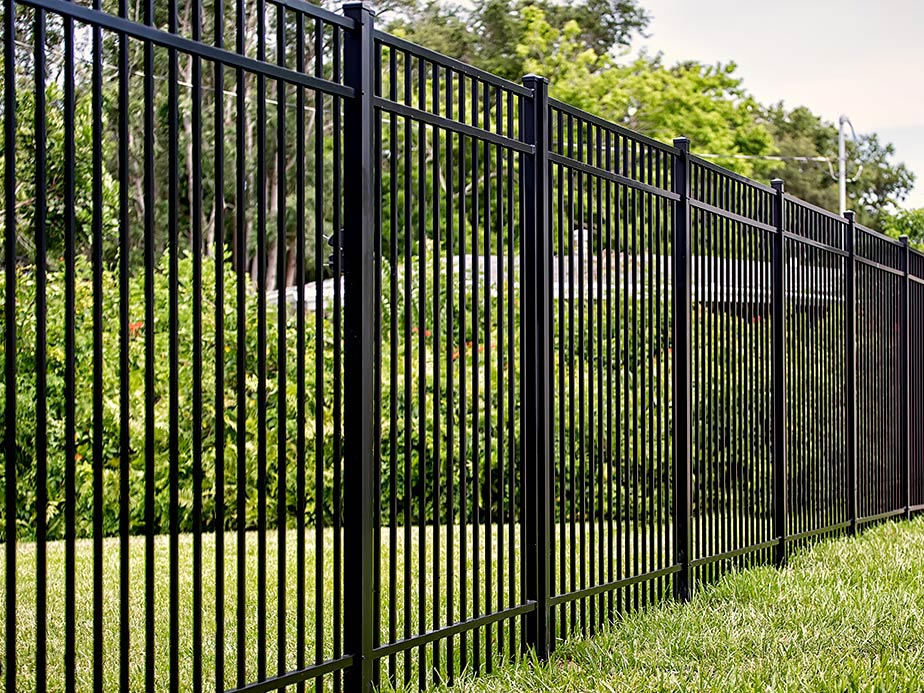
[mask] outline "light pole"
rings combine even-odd
[[[846,147],[844,125],[850,122],[846,115],[841,115],[839,119],[838,136],[838,173],[839,195],[839,210],[842,215],[846,210]]]
[[[853,140],[857,142],[856,134],[851,121],[846,115],[839,116],[838,131],[838,173],[839,195],[839,205],[841,214],[847,211],[846,186],[847,181],[846,170],[846,148],[845,125],[849,126]],[[857,172],[851,180],[856,180],[859,176],[862,169],[862,164]]]

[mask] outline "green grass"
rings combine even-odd
[[[460,620],[460,593],[464,581],[469,596],[467,610],[470,617],[475,562],[479,559],[482,586],[486,575],[485,554],[492,554],[492,605],[497,606],[499,594],[510,606],[507,566],[511,558],[519,565],[519,526],[514,526],[515,544],[511,552],[507,525],[493,525],[491,547],[486,546],[487,526],[479,526],[479,552],[475,556],[474,526],[466,526],[467,557],[463,564],[461,553],[462,528],[453,526],[454,549],[447,552],[447,526],[440,527],[440,590],[434,593],[432,561],[435,557],[433,527],[426,529],[422,571],[419,551],[420,531],[416,526],[406,529],[411,554],[404,552],[405,528],[396,529],[395,571],[396,632],[399,640],[406,632],[419,633],[419,607],[423,605],[426,631],[434,626],[434,601],[438,604],[439,624],[446,625],[445,591],[449,564],[452,568],[454,620]],[[306,665],[316,661],[317,627],[323,632],[320,660],[333,658],[335,625],[334,534],[330,528],[322,533],[323,552],[317,551],[314,528],[306,530],[304,599],[305,603]],[[36,544],[20,543],[17,548],[17,688],[33,691],[36,672]],[[65,542],[57,541],[47,543],[47,679],[49,691],[64,689]],[[76,667],[77,689],[92,689],[93,633],[93,541],[77,540],[75,553]],[[103,541],[103,690],[117,690],[119,686],[120,550],[118,537]],[[145,640],[145,537],[131,537],[129,551],[130,690],[144,690]],[[169,680],[170,568],[169,537],[157,536],[154,548],[154,653],[156,690],[167,690]],[[178,540],[178,669],[181,689],[191,689],[194,660],[193,625],[193,536],[185,534]],[[205,691],[215,690],[216,578],[215,535],[202,535],[202,661]],[[259,644],[258,599],[258,534],[248,531],[244,558],[246,598],[244,613],[246,682],[257,681]],[[230,687],[236,682],[238,557],[236,532],[225,534],[225,583],[224,617],[225,685]],[[277,662],[279,533],[270,529],[266,537],[266,613],[265,646],[267,675],[275,675]],[[296,531],[288,530],[285,536],[286,670],[296,669],[298,571]],[[381,558],[383,585],[378,605],[382,620],[381,641],[388,641],[390,542],[389,529],[383,527]],[[0,618],[5,614],[5,573],[4,546],[0,544]],[[499,531],[504,533],[504,574],[499,571]],[[321,567],[321,591],[316,589],[315,572]],[[405,570],[411,575],[410,590],[404,591]],[[0,652],[5,649],[5,632],[0,630]],[[403,658],[399,658],[397,672],[403,676]],[[513,595],[519,595],[519,580],[517,576]],[[418,575],[423,574],[423,592],[419,588]],[[410,665],[416,673],[416,653]],[[483,586],[481,610],[486,608]]]
[[[855,538],[831,540],[793,557],[784,570],[763,567],[729,575],[716,584],[699,591],[688,605],[667,603],[627,617],[592,638],[564,643],[548,663],[520,662],[484,678],[462,680],[455,689],[466,693],[621,691],[924,691],[924,517],[908,523],[885,523]]]
[[[786,570],[759,568],[727,577],[716,585],[700,590],[689,605],[665,604],[628,616],[592,639],[564,643],[550,663],[534,666],[528,662],[504,666],[481,680],[466,675],[458,684],[463,691],[773,690],[924,690],[924,608],[924,518],[912,522],[882,525],[853,540],[834,540],[795,556]],[[418,588],[420,530],[409,528],[410,556],[404,551],[405,529],[396,530],[396,632],[401,639],[407,622],[410,634],[419,633],[418,608],[423,606],[426,631],[435,625],[434,604],[445,626],[447,574],[454,584],[453,619],[459,620],[462,584],[468,589],[470,616],[475,561],[480,559],[481,585],[485,585],[485,552],[494,555],[492,609],[498,604],[498,528],[505,534],[505,567],[511,556],[507,526],[495,527],[491,548],[485,548],[486,528],[482,525],[479,556],[473,555],[473,526],[466,527],[468,554],[464,564],[461,557],[461,527],[453,527],[454,549],[447,552],[447,526],[439,529],[441,582],[434,601],[432,527],[425,534],[423,592]],[[324,631],[323,658],[334,656],[333,532],[323,532],[323,559],[319,564],[313,529],[306,534],[306,662],[314,662],[317,624]],[[19,544],[17,566],[19,690],[35,688],[35,544]],[[77,679],[80,691],[92,687],[93,542],[80,540],[76,551]],[[48,544],[48,688],[55,691],[64,688],[64,543]],[[119,667],[119,540],[106,539],[103,552],[103,610],[104,690],[117,690]],[[136,537],[130,543],[130,689],[144,690],[144,538]],[[155,538],[155,689],[167,688],[169,654],[169,538]],[[182,535],[179,541],[179,677],[182,690],[190,689],[193,663],[192,617],[193,611],[192,536]],[[215,535],[203,536],[203,664],[206,690],[214,690],[215,568]],[[248,532],[246,551],[245,660],[248,682],[257,679],[257,535]],[[236,662],[237,566],[236,534],[225,536],[226,685],[233,685]],[[268,674],[276,673],[278,532],[267,534],[266,655]],[[295,531],[287,531],[285,556],[287,669],[295,669],[297,575]],[[382,530],[381,640],[388,640],[389,584],[389,530]],[[511,603],[506,573],[500,587],[506,605]],[[409,664],[416,688],[418,661],[416,649]],[[397,657],[396,680],[403,681],[405,658]],[[481,638],[491,637],[497,666],[498,635],[496,629]],[[322,591],[315,591],[315,569],[322,568]],[[407,594],[402,583],[406,565],[412,577]],[[2,609],[4,561],[0,560],[0,605]],[[627,534],[615,540],[627,548],[633,543]],[[454,639],[457,673],[460,640]],[[520,565],[518,538],[512,554]]]
[[[488,527],[480,525],[477,550],[474,525],[465,526],[466,560],[462,559],[462,527],[452,526],[453,550],[448,552],[450,527],[439,527],[439,590],[433,583],[434,528],[426,528],[422,572],[419,527],[395,530],[395,630],[397,639],[447,625],[448,580],[452,580],[452,623],[472,616],[476,591],[480,593],[480,613],[520,602],[520,526],[513,526],[514,544],[510,545],[510,525],[494,525],[490,531],[492,545],[486,546]],[[315,530],[306,530],[305,564],[305,610],[306,664],[315,662],[318,624],[323,634],[321,660],[335,657],[334,532],[329,528],[322,533],[323,552],[317,552]],[[17,547],[17,678],[20,689],[34,689],[36,625],[36,544],[22,541]],[[56,541],[47,543],[47,679],[50,691],[62,689],[64,680],[65,542]],[[81,539],[76,542],[76,674],[78,689],[92,688],[93,634],[93,542]],[[118,537],[103,541],[103,689],[116,691],[119,682],[120,550]],[[130,689],[144,690],[145,641],[145,537],[131,537],[129,551]],[[165,690],[169,680],[170,568],[169,537],[157,536],[154,545],[154,635],[155,687]],[[193,622],[193,536],[184,533],[178,540],[178,669],[181,688],[190,688],[194,663]],[[215,690],[216,536],[207,534],[202,537],[202,661],[205,691]],[[246,600],[244,614],[246,681],[257,680],[259,643],[258,602],[258,535],[248,531],[244,562]],[[225,684],[236,682],[238,554],[236,533],[224,535]],[[276,674],[279,534],[271,529],[266,536],[266,658],[268,675]],[[296,531],[288,530],[285,536],[286,670],[296,669],[298,571]],[[389,642],[391,531],[383,527],[380,560],[382,579],[378,608],[381,620],[380,642]],[[623,547],[622,562],[629,569],[635,547],[642,553],[660,546],[669,529],[661,527],[654,536],[613,535],[614,547]],[[590,545],[590,524],[575,524],[575,542],[579,545],[583,526],[586,548],[575,551],[575,569],[578,574],[583,559],[588,576],[599,572],[599,537]],[[399,655],[395,668],[396,681],[403,681],[406,666],[415,681],[420,664],[417,649],[409,660]],[[496,662],[502,635],[497,627],[481,635],[483,652],[490,636]],[[5,567],[4,546],[0,543],[0,618],[4,612]],[[458,637],[454,643],[455,671],[461,671],[461,645]],[[566,567],[572,559],[568,524],[564,537]],[[491,596],[487,603],[487,556],[491,556]],[[429,671],[433,656],[432,646],[425,649],[425,666]],[[468,657],[471,662],[475,638],[467,638]],[[316,590],[315,573],[321,565],[321,591]],[[446,642],[440,644],[443,666],[446,662]],[[594,529],[608,540],[605,524]],[[404,590],[405,571],[410,575],[410,590]],[[513,590],[509,590],[511,561],[514,569]],[[0,652],[5,646],[5,633],[0,631]],[[462,585],[468,591],[463,614]],[[421,605],[425,615],[422,629],[419,620]],[[561,541],[560,528],[555,527],[556,540]],[[480,573],[476,590],[475,563]],[[553,558],[557,563],[561,554],[557,549]],[[417,577],[423,573],[423,591]],[[503,561],[499,551],[503,536]],[[405,552],[405,536],[411,551]]]

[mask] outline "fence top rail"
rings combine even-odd
[[[373,35],[378,44],[390,47],[430,62],[480,81],[497,87],[523,97],[531,97],[533,93],[531,89],[519,84],[515,83],[463,62],[380,30],[376,30]]]
[[[550,97],[549,102],[550,107],[563,113],[596,125],[610,131],[672,155],[678,155],[681,151],[677,148],[636,132],[566,103]]]
[[[268,3],[295,11],[330,24],[335,25],[347,30],[352,31],[357,28],[357,22],[354,20],[341,14],[328,10],[323,7],[311,4],[303,0],[267,0]]]
[[[356,94],[352,88],[323,78],[305,74],[271,62],[261,60],[163,30],[156,27],[140,23],[67,0],[20,0],[21,4],[44,10],[89,26],[124,34],[128,37],[178,51],[233,68],[240,68],[246,72],[262,75],[269,79],[276,80],[333,95],[351,98]]]
[[[784,198],[787,203],[800,207],[821,215],[844,226],[848,223],[846,218],[831,211],[805,201],[788,193],[784,193]]]
[[[338,26],[349,31],[356,29],[357,25],[355,21],[339,13],[311,3],[304,0],[266,0],[267,3],[278,7],[285,8],[331,25]],[[92,2],[85,0],[70,0],[76,4],[91,9],[95,9]],[[44,4],[40,0],[26,3],[39,8]],[[98,11],[115,16],[119,16],[113,12],[102,9]],[[137,23],[144,24],[140,19],[136,19]],[[155,24],[155,28],[161,28],[159,24]]]
[[[903,244],[898,240],[858,223],[855,223],[855,228],[859,231],[868,235],[880,241],[886,242],[898,248],[902,248]]]
[[[776,191],[771,186],[760,183],[712,162],[697,156],[691,153],[691,165],[694,164],[761,191],[773,194]]]

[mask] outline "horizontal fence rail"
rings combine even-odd
[[[3,682],[6,690],[351,691],[420,689],[487,671],[529,651],[545,659],[564,638],[595,633],[621,615],[672,598],[682,600],[731,569],[773,563],[820,538],[924,510],[924,255],[897,240],[786,194],[782,181],[760,184],[693,155],[685,138],[664,145],[548,96],[555,87],[537,75],[513,83],[377,29],[368,6],[348,3],[340,14],[297,0],[243,3],[3,0],[2,436]]]

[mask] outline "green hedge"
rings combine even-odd
[[[418,271],[410,276],[411,292],[405,297],[405,268],[395,268],[400,293],[392,299],[389,266],[383,268],[380,449],[381,515],[388,519],[393,488],[398,523],[458,519],[462,496],[462,427],[465,431],[466,516],[505,522],[514,518],[511,501],[519,499],[522,446],[520,427],[519,296],[514,289],[514,325],[499,325],[498,310],[507,318],[507,290],[487,298],[491,318],[485,321],[483,289],[476,324],[471,293],[464,292],[466,332],[460,332],[458,279],[439,288],[440,330],[435,334],[433,271],[420,283]],[[577,417],[572,433],[568,407],[581,407],[579,378],[585,378],[584,409],[592,412],[598,404],[597,381],[589,378],[611,364],[619,385],[613,401],[645,418],[666,423],[635,438],[620,425],[592,448],[599,476],[584,483],[556,476],[556,509],[564,496],[568,514],[591,502],[592,483],[627,483],[629,469],[647,487],[669,489],[671,434],[670,324],[666,319],[646,339],[626,340],[624,331],[636,305],[621,299],[610,306],[612,334],[603,334],[606,350],[590,355],[601,328],[595,308],[595,337],[585,321],[583,351],[553,335],[555,397],[564,398],[566,417],[561,423],[557,399],[552,409],[555,465],[573,437],[580,442],[582,433]],[[129,296],[129,411],[130,455],[124,462],[120,455],[119,291],[117,271],[102,271],[103,522],[106,535],[118,532],[120,474],[128,470],[131,532],[145,531],[144,500],[149,481],[154,497],[154,532],[168,530],[170,503],[169,257],[163,256],[154,274],[153,476],[145,474],[145,314],[143,273],[131,278]],[[224,440],[215,440],[215,265],[203,263],[201,416],[202,518],[207,531],[216,528],[216,449],[224,451],[225,528],[254,527],[258,510],[258,389],[257,294],[246,290],[245,372],[238,378],[236,274],[224,263]],[[745,477],[745,488],[759,489],[770,482],[767,469],[755,463],[765,459],[772,431],[769,404],[769,376],[757,369],[734,381],[719,362],[693,379],[694,475],[717,479]],[[305,522],[333,523],[340,500],[334,498],[335,446],[343,447],[334,429],[334,329],[331,309],[321,319],[323,383],[317,388],[315,355],[318,325],[315,312],[306,313]],[[17,273],[17,379],[18,523],[21,538],[33,537],[36,515],[35,268],[22,266]],[[75,265],[75,458],[78,537],[93,533],[93,290],[91,265],[80,257]],[[47,514],[50,539],[64,535],[65,487],[65,273],[53,269],[47,280]],[[194,465],[192,325],[192,259],[178,259],[178,453],[176,458],[180,531],[192,530]],[[815,416],[808,426],[793,402],[790,407],[790,444],[804,453],[824,452],[837,432],[840,372],[830,372],[807,392]],[[290,525],[296,522],[298,457],[296,315],[289,309],[286,324],[286,502]],[[275,523],[277,484],[277,312],[273,305],[267,307],[266,401],[266,492],[270,527]],[[769,320],[729,318],[721,331],[703,330],[707,352],[725,353],[732,364],[747,359],[746,344],[768,343]],[[238,415],[236,389],[241,381],[245,396],[244,518],[237,515]],[[820,339],[803,344],[802,363],[813,364],[836,345]],[[808,488],[817,472],[794,461],[790,472],[795,486]],[[818,335],[837,335],[842,315],[835,311],[815,325]],[[655,511],[670,498],[639,498],[639,512]],[[434,518],[434,480],[439,462],[441,517]],[[392,425],[391,355],[396,357],[395,417]],[[448,335],[447,292],[452,290],[456,312]],[[664,463],[656,469],[645,456],[651,450],[664,452]],[[323,481],[319,506],[315,475],[320,455]],[[455,385],[451,412],[446,394],[450,368]],[[321,406],[323,435],[317,439],[315,412]],[[405,390],[405,356],[410,361],[410,390]],[[724,507],[722,493],[711,498],[713,511]],[[477,403],[471,386],[476,372],[481,384]],[[463,401],[460,388],[463,367],[469,384]],[[714,320],[698,309],[693,311],[697,323]],[[479,449],[473,447],[477,404]],[[514,396],[512,413],[506,393],[512,380]],[[453,449],[449,451],[448,422],[453,426]],[[423,317],[419,316],[421,290],[425,291]],[[424,372],[419,371],[421,344],[424,350]],[[565,390],[558,392],[559,375],[564,376]],[[505,356],[511,345],[515,357],[510,363]],[[0,381],[0,407],[6,403]],[[634,468],[636,451],[643,467]],[[0,277],[0,300],[6,297]],[[490,439],[490,466],[485,450]],[[472,358],[479,351],[477,372]]]
[[[163,257],[154,275],[154,326],[145,323],[144,274],[131,277],[129,296],[129,428],[131,445],[128,460],[122,460],[119,445],[120,423],[119,355],[120,343],[118,273],[102,271],[102,384],[93,383],[93,296],[92,267],[79,257],[74,270],[75,310],[75,476],[77,536],[92,533],[93,502],[93,391],[102,386],[102,502],[104,533],[111,534],[118,530],[120,476],[128,470],[131,531],[144,532],[144,502],[146,486],[145,433],[145,340],[147,330],[154,329],[153,388],[153,452],[154,530],[159,533],[168,529],[170,468],[169,311],[168,257]],[[226,263],[224,307],[225,339],[224,441],[215,440],[215,323],[214,262],[203,264],[201,418],[202,511],[206,528],[215,527],[216,449],[223,449],[225,462],[226,526],[236,527],[237,447],[238,414],[235,393],[239,380],[243,382],[246,405],[246,448],[244,484],[247,526],[255,523],[257,500],[257,297],[248,288],[246,308],[245,374],[236,372],[237,336],[236,277]],[[18,520],[21,537],[33,536],[36,513],[36,360],[35,271],[24,266],[17,272],[17,418]],[[63,271],[51,271],[47,278],[46,360],[48,537],[59,538],[64,534],[65,490],[65,294],[66,278]],[[180,530],[187,531],[192,527],[193,449],[192,261],[188,257],[178,259],[178,371],[177,392],[179,411],[177,470]],[[276,312],[271,306],[267,312],[266,434],[269,448],[267,491],[275,495],[275,445],[278,357],[276,346]],[[291,331],[287,346],[287,457],[291,459],[287,504],[296,508],[294,465],[296,432],[295,339]],[[333,367],[333,344],[330,324],[324,321],[324,372]],[[323,443],[324,460],[332,459],[332,418],[326,416]],[[305,388],[310,410],[317,394],[313,368],[306,369]],[[314,459],[314,426],[306,427],[307,446]],[[308,484],[308,510],[314,515],[313,473]],[[315,331],[306,331],[306,350],[315,353]],[[324,489],[327,516],[332,513],[329,484]],[[330,392],[324,391],[325,407],[330,408]],[[324,465],[327,479],[332,476],[332,464]]]

